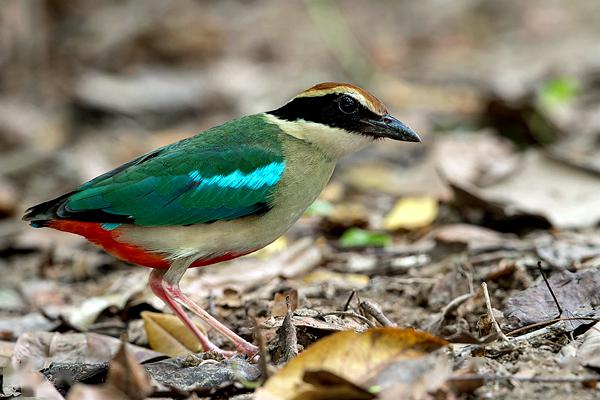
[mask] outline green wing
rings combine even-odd
[[[273,191],[285,171],[285,162],[273,131],[264,132],[265,128],[248,117],[213,129],[194,137],[154,151],[88,182],[75,191],[56,200],[61,202],[54,209],[54,218],[101,222],[110,227],[120,223],[130,223],[142,226],[188,225],[235,219],[254,214],[266,212],[270,207]]]

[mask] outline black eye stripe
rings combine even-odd
[[[370,110],[352,96],[335,93],[321,96],[307,97],[297,97],[277,110],[269,111],[268,113],[284,120],[291,121],[302,120],[324,124],[328,126],[340,128],[353,132],[360,133],[364,132],[369,126],[363,121],[377,120],[382,117]],[[344,95],[356,103],[356,110],[349,113],[343,111],[340,107]]]

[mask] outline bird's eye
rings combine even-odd
[[[358,108],[358,102],[353,98],[347,95],[343,95],[339,100],[338,104],[339,108],[343,113],[350,114],[355,113]]]

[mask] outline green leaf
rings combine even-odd
[[[540,91],[540,99],[543,105],[547,107],[553,107],[567,104],[573,100],[579,93],[579,84],[577,80],[572,77],[558,77],[544,83]]]
[[[391,236],[386,233],[368,231],[358,228],[350,228],[344,232],[340,239],[341,246],[346,247],[363,247],[367,246],[376,247],[383,247],[391,244],[392,240]]]

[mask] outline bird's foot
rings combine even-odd
[[[212,354],[214,357],[219,358],[219,356],[225,359],[230,359],[237,356],[242,355],[246,357],[249,362],[254,363],[258,361],[259,354],[258,353],[258,348],[254,349],[246,347],[236,347],[236,350],[225,350],[215,346],[208,349],[204,349],[204,354]],[[255,346],[250,345],[254,348]]]
[[[171,298],[185,307],[222,335],[231,341],[235,346],[238,352],[247,356],[250,358],[258,353],[258,347],[250,343],[232,331],[213,317],[184,295],[183,294],[177,285],[173,285],[165,284],[165,290]]]
[[[158,270],[154,270],[150,276],[150,286],[155,294],[171,307],[184,324],[192,331],[199,340],[204,351],[213,351],[227,358],[232,357],[237,354],[242,354],[246,356],[251,360],[256,358],[259,350],[256,346],[250,343],[222,324],[181,292],[178,283],[179,275],[174,279],[167,279],[165,272]],[[182,306],[188,309],[203,321],[229,340],[235,345],[237,351],[222,350],[210,341],[205,333],[199,331],[195,324],[191,321],[182,308]]]
[[[242,339],[244,341],[242,342],[235,343],[237,351],[237,352],[245,355],[251,360],[257,356],[259,352],[259,348],[256,346]]]

